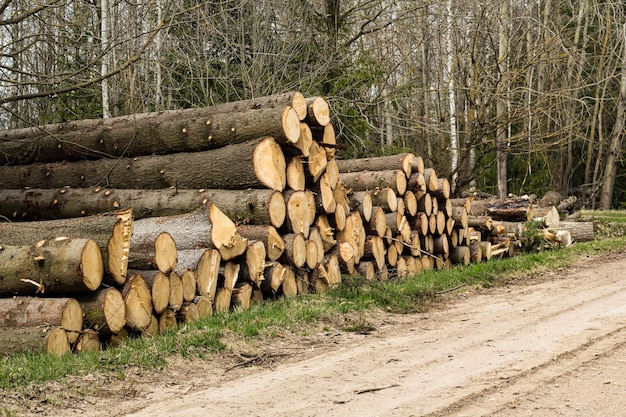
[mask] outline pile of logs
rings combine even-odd
[[[336,159],[338,146],[327,102],[321,97],[307,97],[295,92],[201,108],[83,121],[0,132],[0,150],[5,159],[0,169],[0,237],[0,340],[6,352],[42,348],[58,354],[100,349],[130,335],[154,335],[181,323],[278,297],[325,291],[341,282],[342,274],[359,274],[371,281],[401,278],[427,270],[512,255],[523,242],[525,221],[539,218],[549,231],[558,223],[558,212],[529,205],[479,201],[470,197],[450,199],[450,183],[410,152],[386,157],[346,160]]]

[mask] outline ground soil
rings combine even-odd
[[[368,325],[360,334],[319,327],[305,336],[287,333],[264,344],[249,345],[232,337],[228,351],[202,360],[172,359],[169,367],[162,372],[128,371],[123,381],[112,377],[88,376],[39,387],[29,393],[4,393],[5,409],[15,410],[15,415],[110,417],[201,416],[221,417],[244,416],[456,416],[622,416],[626,407],[626,265],[626,253],[620,252],[581,260],[571,267],[538,275],[508,280],[505,284],[486,289],[463,288],[440,295],[437,303],[421,314],[402,315],[376,312],[357,318]]]

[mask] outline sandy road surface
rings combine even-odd
[[[168,400],[152,395],[152,403],[128,415],[136,417],[173,416],[438,416],[545,416],[549,415],[618,416],[626,413],[626,307],[626,258],[620,255],[619,259],[594,262],[592,267],[555,272],[545,281],[530,285],[513,285],[458,299],[448,306],[426,314],[405,317],[374,335],[356,337],[341,344],[334,350],[294,363],[283,364],[226,381],[215,381],[203,388]]]
[[[455,293],[427,313],[411,315],[382,314],[366,318],[376,323],[376,330],[366,335],[322,330],[307,337],[293,335],[270,345],[252,347],[258,352],[271,353],[276,360],[249,367],[238,367],[237,349],[205,362],[179,360],[162,373],[147,374],[130,370],[122,381],[111,377],[93,384],[88,376],[41,388],[30,397],[10,395],[3,398],[17,416],[147,417],[318,416],[322,417],[365,416],[621,416],[626,415],[626,265],[626,252],[579,262],[576,266],[528,280],[517,280],[513,284],[485,290]]]

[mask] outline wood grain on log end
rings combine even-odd
[[[286,187],[286,161],[282,150],[276,141],[270,137],[266,137],[255,146],[252,157],[254,171],[257,178],[260,182],[268,188],[281,191]]]

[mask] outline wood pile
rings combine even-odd
[[[342,274],[361,275],[370,280],[401,278],[427,270],[512,255],[522,243],[525,221],[537,218],[554,229],[559,214],[505,201],[486,203],[471,198],[451,199],[448,179],[438,177],[433,168],[425,168],[421,158],[409,153],[384,157],[347,160],[336,159],[338,146],[327,102],[322,97],[305,97],[297,91],[200,109],[169,111],[107,119],[77,121],[0,133],[0,150],[6,159],[0,169],[0,227],[0,336],[6,352],[33,348],[58,353],[101,349],[129,335],[154,335],[182,322],[279,297],[325,291],[341,282]]]

